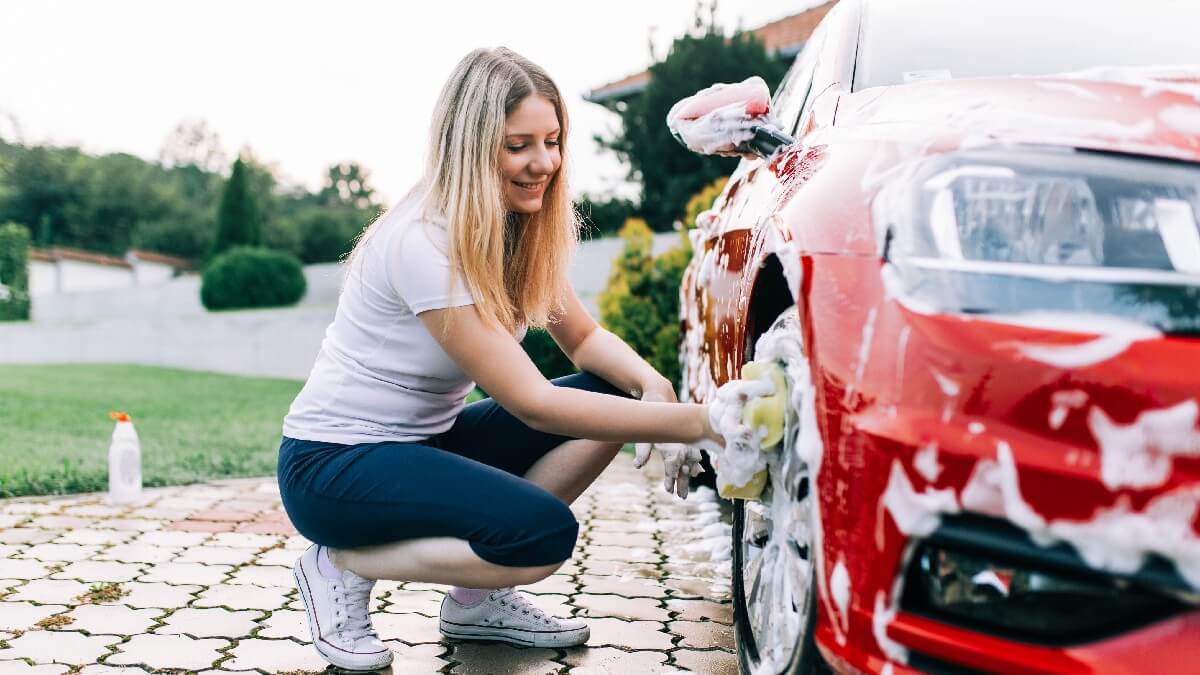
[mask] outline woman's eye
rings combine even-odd
[[[547,140],[546,145],[556,147],[560,145],[560,143],[558,139]]]
[[[519,152],[526,147],[523,145],[508,145],[507,148],[510,152]]]

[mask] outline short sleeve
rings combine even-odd
[[[456,280],[453,293],[450,292],[451,269],[447,255],[447,239],[445,229],[437,224],[413,221],[393,236],[387,251],[387,276],[392,288],[415,315],[425,311],[473,304],[473,298],[461,278]]]

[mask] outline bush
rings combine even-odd
[[[522,342],[522,347],[547,380],[577,372],[574,365],[561,350],[548,332],[541,329],[531,328]]]
[[[576,208],[584,224],[583,230],[584,238],[596,238],[616,235],[622,226],[629,218],[634,217],[637,211],[636,206],[629,200],[614,198],[602,201],[598,201],[584,194],[576,203]]]
[[[30,244],[30,232],[24,227],[12,222],[0,225],[0,321],[28,320],[30,316],[31,303],[29,294],[28,259]]]
[[[629,219],[619,233],[626,242],[622,254],[614,263],[608,284],[599,299],[601,320],[605,327],[623,339],[651,365],[678,387],[681,375],[679,356],[680,330],[680,288],[684,272],[692,257],[691,246],[684,229],[681,244],[656,257],[652,256],[652,232],[645,222],[639,219]],[[689,200],[686,206],[685,228],[692,228],[699,213],[710,208],[723,189],[727,179],[720,178],[704,188]]]
[[[138,222],[133,233],[133,243],[138,248],[181,257],[194,262],[201,261],[212,246],[214,231],[213,222],[199,219],[190,221],[177,218]]]
[[[353,209],[320,208],[308,211],[299,220],[297,226],[300,239],[300,257],[306,263],[338,262],[353,248],[354,240],[369,219],[365,212]]]
[[[216,231],[211,253],[214,258],[234,246],[258,246],[262,240],[262,217],[260,207],[254,193],[246,163],[240,157],[234,163],[230,177],[226,183],[219,204],[216,221]]]
[[[296,303],[305,293],[306,283],[300,263],[295,257],[285,253],[252,247],[235,247],[213,259],[202,275],[201,299],[206,309],[213,310],[284,306]]]

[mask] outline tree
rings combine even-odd
[[[675,141],[665,123],[667,112],[674,103],[716,82],[737,82],[758,74],[774,89],[786,73],[786,65],[768,55],[762,44],[750,33],[737,33],[727,39],[709,18],[708,26],[701,25],[702,34],[684,36],[675,40],[666,58],[650,67],[651,78],[644,91],[621,111],[622,128],[613,139],[595,139],[616,153],[630,168],[629,178],[641,183],[641,213],[656,231],[669,230],[675,220],[681,218],[688,197],[716,178],[731,173],[737,159],[703,156],[690,152]]]
[[[356,162],[343,162],[329,166],[325,181],[319,195],[323,203],[328,206],[339,206],[348,205],[358,209],[367,209],[373,205],[374,189],[368,185],[369,171]]]
[[[159,161],[165,167],[196,167],[210,173],[218,173],[228,164],[227,156],[223,149],[219,135],[208,128],[207,123],[202,120],[185,120],[177,125],[164,143],[159,155]]]
[[[210,256],[215,256],[234,246],[258,246],[262,241],[261,216],[256,198],[251,189],[249,170],[240,157],[234,162],[230,177],[226,183],[218,209],[216,234]]]

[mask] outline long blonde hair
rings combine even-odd
[[[543,69],[513,51],[502,48],[474,50],[459,62],[442,89],[433,113],[425,172],[409,196],[423,193],[422,214],[425,219],[443,217],[447,220],[448,256],[453,273],[451,287],[460,275],[484,320],[513,332],[520,323],[543,328],[560,311],[568,264],[578,240],[579,222],[569,198],[566,178],[568,127],[568,115],[557,87]],[[541,211],[531,214],[508,214],[504,205],[499,157],[504,141],[505,117],[525,98],[536,93],[553,103],[560,128],[561,167],[550,179],[543,196]],[[354,253],[364,245],[374,225],[361,236]]]

